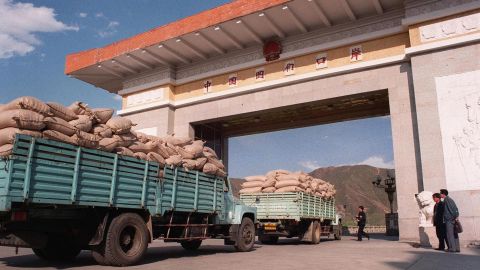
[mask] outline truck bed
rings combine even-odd
[[[162,168],[158,163],[145,161],[99,150],[89,149],[51,140],[33,138],[25,135],[17,135],[14,145],[13,154],[7,159],[0,159],[0,212],[10,211],[13,205],[50,205],[129,208],[138,209],[148,209],[152,215],[162,215],[167,211],[196,211],[202,213],[222,212],[224,206],[222,202],[223,191],[225,183],[223,178],[217,177],[194,171],[188,172],[181,168],[164,168],[164,177],[160,178],[159,174]]]
[[[335,220],[335,214],[336,212],[334,199],[326,199],[301,192],[288,192],[284,193],[264,193],[242,194],[240,196],[241,201],[247,205],[257,207],[257,220],[276,220],[289,219],[299,221],[302,219],[328,219]]]

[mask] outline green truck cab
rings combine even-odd
[[[241,194],[240,199],[244,204],[257,207],[257,217],[259,224],[258,232],[259,240],[264,244],[277,244],[279,237],[285,237],[289,238],[296,237],[305,242],[316,244],[320,242],[321,236],[333,236],[334,239],[340,240],[342,235],[342,229],[341,216],[336,213],[335,198],[326,199],[301,192],[286,192],[282,193],[263,193]]]
[[[229,180],[223,177],[209,175],[196,171],[187,171],[182,168],[161,167],[158,163],[145,161],[112,153],[80,147],[60,142],[17,135],[12,155],[7,158],[0,159],[0,246],[31,247],[36,255],[47,260],[62,260],[75,258],[81,250],[91,250],[96,261],[103,265],[125,266],[138,263],[145,254],[149,243],[156,239],[161,239],[167,242],[179,242],[186,250],[194,250],[200,247],[202,240],[210,238],[224,239],[225,244],[232,245],[239,251],[251,251],[255,241],[256,208],[244,205],[233,197]]]

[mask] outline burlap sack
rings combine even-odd
[[[112,118],[106,122],[106,125],[111,128],[115,135],[116,134],[123,134],[127,133],[131,130],[132,126],[134,126],[137,124],[133,124],[131,120],[123,117],[118,117],[118,116]]]
[[[145,144],[138,141],[137,141],[128,147],[128,148],[134,152],[142,152],[146,154],[147,154],[154,151],[157,147],[157,143],[155,142],[149,142],[145,143]]]
[[[271,187],[275,187],[276,180],[274,179],[276,178],[267,178],[266,181],[263,182],[262,187],[265,188]]]
[[[108,120],[109,120],[112,118],[114,111],[113,109],[107,108],[95,108],[97,109],[92,109],[92,113],[96,122],[102,124],[106,124]]]
[[[224,170],[225,170],[225,168],[222,162],[217,159],[213,157],[207,157],[208,161],[208,163],[214,164],[217,168]]]
[[[167,152],[169,156],[175,155],[179,155],[179,154],[175,148],[177,148],[174,145],[167,143],[165,145],[164,143],[165,149]]]
[[[216,175],[220,177],[226,177],[227,175],[227,174],[224,170],[220,169],[218,169]]]
[[[182,165],[185,169],[190,170],[194,170],[196,165],[196,161],[192,159],[183,159],[183,163]]]
[[[203,156],[209,158],[213,158],[218,159],[217,155],[210,152],[208,152],[204,151],[203,154]]]
[[[68,122],[61,118],[57,117],[47,117],[44,119],[46,126],[46,128],[50,130],[54,130],[62,133],[68,136],[71,136],[77,132],[77,129]]]
[[[147,154],[146,154],[142,152],[136,152],[135,154],[134,152],[134,157],[135,157],[142,160],[147,160]]]
[[[276,189],[275,187],[268,187],[264,188],[260,191],[263,193],[273,193],[277,190]]]
[[[252,188],[245,188],[240,190],[239,193],[242,194],[244,194],[259,193],[263,190],[262,189],[261,187],[256,187]]]
[[[182,163],[182,157],[179,155],[174,155],[170,156],[167,160],[166,158],[165,162],[167,165],[176,166],[180,166]]]
[[[60,132],[52,130],[46,130],[42,132],[44,138],[52,140],[54,140],[70,144],[74,145],[78,145],[78,143],[77,139],[66,135]]]
[[[212,156],[218,159],[218,157],[216,153],[212,148],[204,146],[206,147],[203,148],[203,152],[211,153],[210,154],[209,156]]]
[[[45,104],[50,107],[50,111],[52,112],[55,117],[58,117],[68,122],[73,120],[78,119],[77,115],[71,110],[61,104],[54,102],[48,102]]]
[[[207,162],[208,161],[207,158],[201,157],[203,158],[199,158],[195,160],[196,162],[195,169],[201,171],[202,171],[204,166]]]
[[[49,106],[42,101],[39,100],[33,97],[27,96],[23,96],[25,97],[20,97],[12,101],[5,105],[4,110],[12,110],[23,109],[33,111],[43,115],[47,115],[48,116],[53,115],[51,111]]]
[[[305,192],[305,190],[297,186],[288,186],[280,188],[279,188],[275,190],[275,193],[288,192]]]
[[[0,112],[0,129],[11,127],[22,129],[31,130],[41,130],[45,127],[44,118],[41,114],[32,111],[21,109],[15,110],[9,110]]]
[[[182,147],[186,145],[191,143],[193,141],[189,138],[185,137],[176,137],[173,135],[167,135],[166,137],[162,138],[163,141],[169,144],[171,144],[175,146],[179,146]]]
[[[262,175],[257,175],[253,176],[249,176],[245,177],[245,180],[248,181],[262,181],[262,182],[266,180],[266,177]]]
[[[70,125],[71,125],[77,129],[84,132],[90,132],[93,126],[93,124],[92,117],[87,115],[78,115],[78,119],[74,119],[76,120],[69,121]]]
[[[181,155],[183,159],[194,159],[195,157],[194,153],[189,152],[184,149],[181,147],[177,146],[176,148],[175,146],[175,150]]]
[[[6,157],[12,154],[13,150],[13,144],[6,144],[1,146],[0,147],[0,157]]]
[[[211,163],[207,162],[204,166],[202,171],[207,174],[211,174],[213,175],[217,173],[215,172],[217,172],[219,168],[215,165]]]
[[[99,142],[99,149],[103,150],[104,151],[111,152],[115,150],[118,146],[118,140],[115,138],[102,138]]]
[[[0,146],[7,144],[13,144],[15,139],[15,135],[17,134],[21,134],[28,135],[33,137],[40,138],[42,137],[42,133],[38,131],[22,130],[15,128],[6,128],[4,129],[0,129]]]
[[[76,143],[80,146],[93,149],[98,149],[99,147],[100,140],[102,139],[100,136],[81,131],[80,131],[72,136],[72,138],[78,142]]]
[[[94,125],[91,131],[93,134],[98,135],[104,138],[112,138],[113,134],[112,130],[107,126],[104,124],[97,124],[95,125]]]
[[[139,141],[143,143],[146,143],[151,140],[149,139],[148,135],[145,134],[141,132],[135,132],[137,131],[133,132],[136,136]]]
[[[117,154],[121,155],[133,157],[134,156],[134,152],[129,149],[125,147],[118,147],[114,150]]]
[[[204,142],[200,140],[197,140],[192,143],[192,144],[184,146],[184,150],[194,156],[194,158],[198,158],[202,156],[203,154]]]
[[[151,152],[147,154],[147,160],[157,162],[162,165],[165,165],[165,159],[160,155],[154,152]]]
[[[79,115],[92,115],[92,112],[88,105],[82,102],[78,101],[74,102],[68,107],[68,108],[76,114]]]
[[[276,177],[276,179],[279,181],[291,181],[289,180],[299,181],[299,176],[297,175],[290,174],[286,175],[287,174],[281,174]]]
[[[300,184],[301,183],[297,180],[285,180],[281,181],[278,181],[275,183],[275,187],[278,189],[289,186],[299,186]]]
[[[132,133],[130,132],[128,133],[116,135],[113,135],[113,138],[116,138],[118,142],[119,146],[124,147],[128,147],[138,140],[137,139],[135,135]]]
[[[304,189],[306,190],[309,189],[311,190],[310,185],[308,183],[304,183],[300,181],[299,180],[300,184],[299,186]]]
[[[155,152],[159,154],[165,159],[169,158],[170,156],[169,152],[167,151],[166,146],[162,143],[158,143],[157,148],[156,146]]]
[[[4,111],[6,107],[5,104],[0,104],[0,112]]]
[[[249,188],[258,187],[262,187],[262,186],[264,182],[265,181],[245,181],[247,182],[243,182],[241,186],[243,187],[241,188]]]

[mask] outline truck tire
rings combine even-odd
[[[334,239],[337,240],[341,240],[342,236],[342,230],[343,228],[341,223],[339,223],[338,226],[338,228],[335,234],[334,235]]]
[[[312,231],[312,239],[311,243],[316,245],[320,243],[321,231],[321,227],[319,222],[318,221],[314,221],[312,225],[313,226]]]
[[[192,240],[188,241],[183,241],[182,240],[181,245],[185,250],[192,251],[197,250],[201,245],[202,244],[202,240]]]
[[[105,266],[109,265],[109,264],[105,257],[105,246],[103,242],[102,244],[97,246],[93,246],[91,249],[91,252],[92,256],[96,262],[100,265]]]
[[[255,243],[255,227],[253,221],[249,218],[248,217],[244,217],[239,227],[237,239],[235,247],[237,251],[244,252],[250,251],[252,250]]]
[[[43,248],[34,248],[32,249],[35,255],[44,260],[49,261],[69,261],[75,259],[81,251],[81,248],[79,247],[72,241],[59,236],[49,236],[46,246]]]
[[[259,235],[259,240],[262,244],[271,245],[277,244],[278,242],[279,237],[278,236],[266,235],[263,234]]]
[[[125,213],[116,217],[112,220],[106,235],[104,255],[106,261],[109,265],[116,266],[129,266],[138,263],[144,256],[147,250],[149,239],[149,233],[145,222],[138,214],[130,213]]]

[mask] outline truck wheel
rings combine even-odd
[[[103,242],[102,244],[97,246],[93,246],[91,249],[91,252],[92,256],[96,262],[100,265],[105,266],[109,265],[109,264],[105,257],[105,246]]]
[[[265,235],[263,234],[259,236],[259,239],[262,244],[271,245],[277,244],[278,242],[279,237],[277,236]]]
[[[148,247],[149,233],[144,220],[137,214],[131,213],[124,213],[114,218],[111,223],[106,236],[105,245],[105,259],[108,264],[115,266],[129,266],[138,263],[144,256]]]
[[[312,244],[318,244],[320,243],[321,231],[321,227],[318,221],[314,221],[313,223],[312,234]]]
[[[253,221],[249,218],[248,217],[244,217],[239,228],[237,239],[235,247],[237,251],[244,252],[252,250],[255,242],[255,227]]]
[[[35,255],[44,260],[51,261],[69,261],[74,259],[81,252],[81,248],[76,245],[73,241],[70,241],[61,237],[53,236],[48,237],[47,245],[43,248],[34,248],[32,249]]]
[[[202,240],[192,240],[190,241],[183,241],[182,240],[181,245],[185,250],[192,251],[196,250],[201,246]]]
[[[343,228],[341,223],[339,223],[338,228],[335,234],[334,235],[334,239],[337,240],[341,240],[342,236],[342,228]]]

